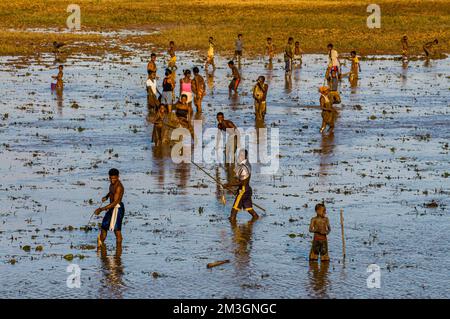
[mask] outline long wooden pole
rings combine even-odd
[[[211,178],[218,184],[224,188],[232,192],[234,191],[231,188],[227,187],[226,187],[218,180],[206,171],[201,167],[195,163],[191,161],[192,165],[193,164],[208,176]],[[258,205],[255,203],[253,203],[254,206],[260,209],[265,212],[267,211],[262,207]]]
[[[345,261],[346,253],[345,237],[344,235],[344,224],[343,209],[341,209],[340,212],[340,220],[341,228],[342,244],[343,250],[342,248],[343,258]]]

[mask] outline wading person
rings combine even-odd
[[[225,154],[225,160],[226,164],[234,163],[234,157],[236,152],[238,148],[239,138],[239,132],[236,125],[230,120],[225,119],[223,112],[219,112],[217,115],[218,126],[219,133],[217,138],[217,142],[216,149],[218,149],[218,144],[221,138],[221,133],[225,134],[225,141],[226,145]]]
[[[302,64],[302,51],[300,47],[300,42],[298,41],[295,42],[294,53],[294,61],[300,68]]]
[[[216,68],[215,66],[214,57],[214,53],[215,45],[213,41],[213,37],[209,37],[208,49],[207,54],[207,59],[205,65],[205,70],[207,73],[208,69],[208,66],[211,65],[213,66],[213,72],[214,72]]]
[[[328,65],[325,77],[327,78],[329,77],[332,70],[335,70],[338,75],[339,78],[340,76],[340,64],[338,52],[333,48],[333,44],[329,43],[327,47],[328,51]]]
[[[169,55],[168,68],[169,68],[173,71],[175,69],[177,69],[176,65],[177,57],[176,59],[175,49],[175,45],[174,41],[170,41],[169,43],[168,54]]]
[[[423,49],[426,56],[428,58],[431,56],[435,55],[436,52],[435,51],[434,47],[438,45],[438,39],[435,39],[435,40],[428,42],[423,45]]]
[[[253,94],[255,110],[256,119],[260,119],[264,120],[266,112],[266,101],[268,89],[268,85],[265,82],[265,77],[263,76],[259,76],[256,84],[253,89]]]
[[[361,68],[359,60],[357,56],[356,51],[352,50],[354,51],[351,51],[351,68],[349,76],[349,80],[351,85],[354,86],[356,85],[358,80],[359,72],[361,72]]]
[[[337,112],[335,108],[333,107],[332,102],[329,96],[329,88],[325,86],[319,88],[319,91],[321,95],[320,98],[320,105],[322,112],[321,111],[322,120],[322,124],[320,130],[321,134],[325,129],[328,124],[329,129],[328,130],[328,131],[333,133],[335,121],[337,116]]]
[[[312,218],[310,224],[309,228],[309,232],[314,233],[309,258],[310,261],[316,261],[320,258],[321,262],[329,262],[328,248],[327,235],[330,233],[331,229],[328,217],[326,217],[326,209],[324,204],[320,203],[315,206],[316,216]]]
[[[184,70],[183,72],[184,76],[180,81],[180,97],[185,94],[187,97],[187,102],[191,108],[192,106],[193,95],[192,88],[191,71],[189,70]]]
[[[192,91],[194,95],[194,104],[198,113],[202,113],[202,101],[204,97],[206,94],[206,86],[204,78],[199,74],[199,70],[198,66],[193,68],[194,77],[191,83],[192,83]]]
[[[107,236],[107,231],[114,231],[116,238],[116,243],[119,247],[122,243],[122,237],[121,230],[125,209],[122,200],[124,193],[124,188],[119,178],[119,171],[114,168],[109,171],[110,186],[108,194],[102,198],[102,203],[110,199],[110,204],[96,209],[94,213],[98,216],[103,211],[107,211],[103,219],[101,227],[101,232],[98,237],[97,242],[98,247],[102,246]]]
[[[147,72],[149,75],[152,71],[153,72],[156,74],[157,70],[156,61],[156,55],[157,54],[153,53],[151,54],[151,58],[147,65]]]
[[[275,47],[274,45],[271,37],[268,37],[266,40],[266,53],[268,57],[268,66],[270,67],[272,66],[272,62],[273,58],[275,55]]]
[[[152,134],[152,141],[155,145],[157,147],[161,145],[167,141],[164,140],[165,134],[165,125],[167,121],[166,111],[165,107],[160,107],[154,118],[153,123],[154,124]]]
[[[53,79],[56,79],[56,83],[55,88],[56,90],[62,92],[63,88],[64,88],[63,75],[63,69],[64,69],[63,65],[59,65],[58,68],[58,73],[56,76],[52,76]]]
[[[339,82],[335,69],[331,71],[331,76],[329,80],[329,84],[330,88],[329,96],[331,99],[332,104],[337,104],[341,103],[341,100],[340,95],[338,90]]]
[[[161,104],[165,106],[167,109],[169,116],[172,112],[172,106],[174,101],[173,98],[174,93],[173,93],[175,86],[175,82],[173,81],[172,72],[170,69],[166,69],[165,73],[165,77],[163,80],[162,88],[163,90],[161,97]]]
[[[405,35],[404,35],[401,40],[402,48],[402,62],[405,64],[409,63],[408,62],[408,50],[409,52],[408,37]]]
[[[178,121],[181,126],[190,130],[191,132],[191,127],[190,123],[192,116],[192,107],[188,104],[187,99],[188,99],[186,94],[182,94],[180,100],[177,102],[176,107],[176,111],[175,113]]]
[[[152,73],[149,73],[147,81],[146,80],[147,98],[148,106],[149,110],[155,111],[159,108],[160,104],[157,95],[159,93],[157,88],[156,77],[156,73],[154,72],[150,72]]]
[[[286,76],[290,76],[292,72],[292,67],[294,52],[293,43],[294,45],[294,39],[291,37],[289,37],[288,42],[285,48],[284,54],[285,68],[285,74]]]
[[[248,151],[244,149],[240,149],[238,157],[238,161],[235,170],[236,178],[236,182],[232,182],[224,185],[226,187],[234,186],[238,186],[237,194],[231,212],[229,220],[232,222],[236,221],[237,213],[242,209],[246,210],[252,217],[253,221],[259,218],[258,214],[253,210],[252,199],[252,189],[249,184],[251,176],[251,166],[248,160]]]
[[[232,92],[233,90],[236,95],[238,92],[237,90],[241,80],[241,77],[238,68],[235,66],[233,61],[229,61],[228,64],[228,65],[232,72],[232,79],[228,87],[229,89],[229,95],[231,98]]]
[[[238,65],[240,68],[243,48],[243,42],[242,38],[243,36],[242,34],[238,34],[238,36],[235,42],[235,52],[233,60],[236,60],[237,58]]]

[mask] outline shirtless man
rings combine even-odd
[[[408,59],[408,52],[409,48],[408,41],[408,37],[405,35],[404,35],[401,40],[402,48],[402,61],[405,63],[407,63]]]
[[[147,69],[147,73],[149,74],[153,72],[155,73],[157,72],[156,59],[156,54],[152,52],[150,61],[148,62]]]
[[[206,87],[205,82],[203,78],[199,73],[199,69],[198,67],[194,67],[193,69],[194,77],[192,81],[191,82],[192,91],[194,95],[194,104],[196,107],[198,113],[202,113],[202,106],[201,106],[203,98],[206,94]]]
[[[294,46],[293,48],[294,43],[294,39],[291,37],[289,37],[288,42],[285,48],[284,56],[285,66],[285,72],[286,76],[290,76],[292,71],[292,64],[294,56]]]
[[[122,200],[124,193],[124,188],[119,178],[119,171],[114,168],[109,171],[110,186],[108,194],[102,198],[102,203],[110,199],[110,204],[95,210],[95,215],[99,215],[103,211],[107,211],[103,219],[101,227],[101,232],[98,237],[97,242],[98,247],[103,246],[106,238],[108,230],[114,231],[116,238],[116,245],[121,247],[122,241],[122,236],[121,232],[122,222],[124,216],[125,210]]]
[[[208,66],[211,64],[213,67],[213,73],[216,69],[216,68],[214,60],[214,53],[215,45],[213,41],[213,37],[209,37],[209,41],[208,45],[209,45],[207,53],[207,59],[205,65],[205,69],[206,73],[208,70]]]
[[[226,164],[230,164],[234,162],[234,155],[238,147],[238,132],[237,127],[232,121],[224,119],[224,114],[221,112],[217,113],[217,117],[219,133],[224,132],[224,134],[229,133],[228,137],[226,141]],[[218,142],[220,139],[220,134],[218,137]],[[230,137],[235,137],[231,140]]]
[[[237,90],[241,80],[241,77],[238,68],[235,66],[233,61],[231,59],[228,63],[228,65],[232,72],[232,77],[233,77],[229,85],[229,94],[230,98],[233,90],[236,95],[238,93]]]
[[[251,166],[248,160],[248,151],[245,149],[240,149],[238,157],[238,162],[235,170],[236,178],[236,182],[226,183],[223,187],[238,186],[237,195],[233,205],[230,216],[230,221],[232,222],[236,221],[237,214],[241,209],[245,209],[252,216],[252,220],[257,220],[259,217],[257,213],[253,210],[252,203],[252,189],[249,184],[251,176]]]

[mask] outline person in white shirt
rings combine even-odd
[[[148,107],[156,110],[159,106],[159,101],[157,97],[157,93],[159,93],[156,85],[156,73],[154,72],[150,72],[148,76],[148,78],[146,82],[147,96]]]
[[[238,162],[235,170],[236,178],[236,182],[229,183],[224,185],[225,188],[232,186],[238,186],[237,195],[232,208],[229,220],[232,222],[236,221],[237,214],[241,209],[245,209],[252,216],[252,220],[255,220],[259,218],[258,214],[254,211],[252,201],[252,189],[249,184],[251,176],[251,166],[248,160],[248,151],[245,149],[240,149],[238,157]]]
[[[338,75],[340,76],[340,64],[338,52],[334,49],[333,48],[333,44],[329,43],[327,47],[328,51],[328,66],[326,74],[326,78],[328,78],[332,70],[335,70]]]

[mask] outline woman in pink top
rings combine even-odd
[[[192,81],[190,77],[191,77],[191,71],[189,70],[184,70],[184,78],[180,79],[180,96],[184,95],[183,94],[187,96],[187,102],[191,107],[192,103],[192,99],[193,97],[192,90]]]

